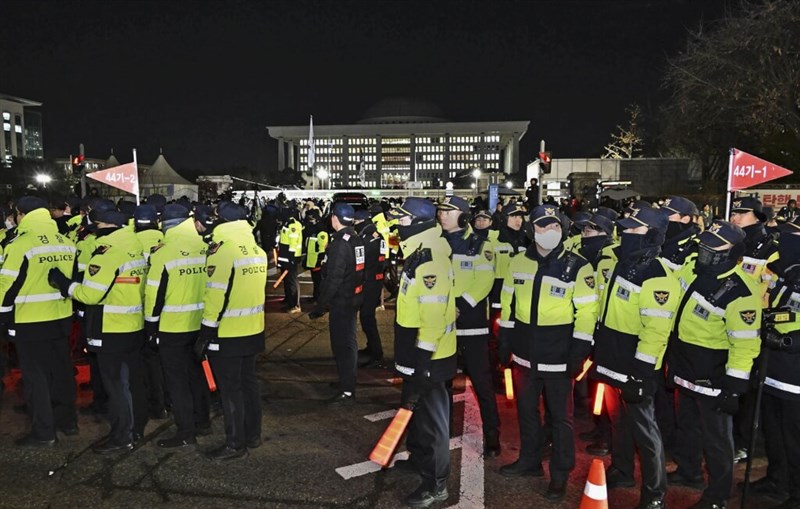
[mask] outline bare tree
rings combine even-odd
[[[644,144],[643,133],[641,126],[641,108],[635,103],[625,108],[629,118],[628,123],[625,127],[617,125],[617,132],[611,134],[611,142],[604,146],[605,153],[601,158],[608,159],[629,159],[640,155]]]
[[[764,2],[742,4],[741,12],[734,16],[730,15],[713,25],[709,31],[701,29],[690,35],[686,50],[669,62],[663,86],[671,91],[671,99],[662,111],[662,130],[661,143],[670,155],[698,157],[704,164],[704,178],[709,181],[723,181],[727,149],[732,146],[759,153],[790,167],[800,163],[800,3],[792,0],[768,0]]]

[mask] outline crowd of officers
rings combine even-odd
[[[408,459],[396,462],[397,469],[418,472],[423,482],[405,500],[411,507],[425,507],[447,499],[452,385],[459,363],[469,376],[480,407],[486,457],[500,454],[499,421],[495,392],[500,367],[512,369],[520,433],[519,459],[499,469],[502,476],[543,476],[544,449],[552,443],[547,500],[563,500],[575,461],[573,418],[575,381],[588,371],[592,391],[603,389],[604,414],[596,419],[598,436],[613,458],[606,474],[609,489],[634,486],[634,458],[638,451],[641,476],[639,509],[663,509],[668,483],[704,490],[694,509],[725,508],[733,489],[734,450],[748,444],[755,380],[764,379],[763,424],[769,466],[766,477],[752,484],[754,494],[781,499],[785,508],[800,507],[800,324],[786,323],[762,331],[763,308],[800,309],[800,216],[767,231],[762,206],[754,197],[734,200],[730,221],[716,220],[704,231],[693,222],[698,208],[685,197],[668,197],[659,208],[638,201],[620,213],[604,207],[566,219],[552,203],[528,209],[512,200],[497,214],[472,209],[466,200],[453,195],[437,203],[414,196],[391,208],[377,203],[359,211],[345,203],[334,204],[328,214],[312,206],[300,211],[287,206],[258,212],[271,220],[257,243],[246,207],[222,200],[212,208],[150,198],[146,205],[121,207],[101,198],[90,201],[74,219],[52,221],[46,201],[28,196],[17,201],[15,222],[5,234],[0,282],[1,317],[18,352],[33,430],[18,445],[47,446],[55,443],[57,430],[76,434],[74,382],[66,338],[77,315],[90,355],[95,405],[105,405],[112,432],[94,447],[100,453],[133,448],[149,417],[165,409],[168,394],[177,427],[175,436],[157,442],[161,448],[196,444],[196,436],[209,433],[209,402],[200,360],[208,358],[219,388],[226,429],[226,442],[207,453],[212,459],[233,459],[260,445],[261,412],[254,358],[264,347],[264,293],[268,255],[273,255],[285,288],[284,311],[299,313],[298,267],[310,270],[314,283],[312,320],[330,312],[330,337],[339,379],[331,406],[355,402],[357,366],[377,366],[384,358],[375,318],[383,288],[384,266],[395,253],[402,253],[394,330],[394,366],[403,378],[402,405],[414,411],[407,437]],[[767,373],[756,373],[754,360],[771,348]],[[365,350],[356,349],[356,315],[368,339]],[[665,450],[679,467],[667,474]]]
[[[18,355],[26,406],[32,422],[30,433],[15,442],[24,447],[51,447],[57,442],[57,431],[67,435],[78,435],[75,382],[68,338],[74,329],[89,358],[93,399],[89,412],[106,416],[111,431],[92,447],[100,454],[132,449],[143,436],[148,418],[164,419],[169,404],[177,427],[175,435],[156,441],[160,448],[173,448],[196,444],[196,436],[211,434],[209,390],[200,360],[207,360],[218,390],[225,423],[225,442],[205,454],[215,460],[236,458],[261,445],[261,402],[255,370],[255,356],[264,349],[264,292],[267,274],[267,255],[255,241],[246,209],[229,201],[221,201],[212,208],[183,201],[170,203],[156,194],[144,205],[94,198],[61,210],[54,221],[48,201],[36,196],[22,196],[7,219],[2,241],[2,267],[0,271],[0,319]]]

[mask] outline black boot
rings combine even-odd
[[[501,447],[499,439],[499,433],[497,430],[493,430],[486,433],[484,437],[484,457],[491,458],[499,456],[501,452]]]

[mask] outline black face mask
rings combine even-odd
[[[606,245],[607,239],[607,235],[596,235],[598,236],[586,237],[581,237],[581,254],[588,259],[591,260],[595,259],[602,248]]]
[[[626,260],[631,258],[648,247],[645,239],[646,234],[624,233],[621,234],[621,242],[619,250],[620,254],[620,260]]]
[[[671,239],[678,236],[684,232],[692,226],[692,223],[685,224],[681,222],[670,221],[667,225],[666,234],[666,239]]]
[[[436,224],[435,218],[430,220],[422,221],[415,222],[407,226],[397,225],[398,234],[401,240],[406,240],[411,237],[428,229],[434,227]]]
[[[741,251],[741,245],[722,251],[717,251],[703,244],[698,244],[698,254],[695,265],[695,273],[700,274],[717,275],[731,270],[736,264]]]
[[[365,221],[361,221],[363,222],[358,223],[353,226],[356,232],[360,234],[363,229],[367,226],[367,222]]]

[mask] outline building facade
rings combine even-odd
[[[41,107],[42,103],[0,93],[0,115],[2,115],[2,137],[0,137],[0,165],[10,166],[12,157],[23,157],[40,159],[44,158],[41,111],[37,108]]]
[[[320,184],[340,189],[353,188],[377,188],[386,189],[410,187],[440,188],[453,179],[470,175],[477,169],[484,173],[498,172],[511,173],[517,171],[519,164],[519,142],[529,126],[529,121],[451,122],[436,116],[414,112],[416,104],[390,102],[373,107],[365,119],[355,124],[339,125],[314,125],[314,171],[329,181]],[[270,136],[278,141],[278,169],[292,168],[309,174],[309,125],[299,126],[275,126],[267,128]]]

